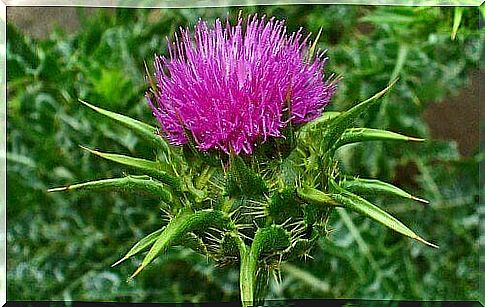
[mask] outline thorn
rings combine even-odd
[[[114,267],[118,265],[128,259],[127,257],[124,257],[122,258],[110,266],[113,267]]]
[[[408,141],[423,142],[425,141],[425,139],[412,137],[408,137]]]
[[[244,208],[252,210],[264,210],[263,206],[253,206],[255,207],[243,205],[238,208]]]
[[[99,155],[99,151],[98,153],[97,151],[86,147],[82,145],[77,145],[80,147],[85,150],[90,152],[91,153],[96,154],[94,155]]]
[[[272,272],[273,278],[278,287],[280,286],[277,276],[275,271],[273,270]]]
[[[83,104],[91,108],[96,109],[98,108],[94,106],[83,100],[79,98],[78,97],[78,101]]]
[[[252,224],[236,224],[235,227],[237,230],[248,229],[252,228]]]
[[[302,239],[305,235],[304,233],[298,235],[292,236],[292,241],[294,241]]]
[[[418,236],[415,239],[420,242],[434,248],[437,248],[438,250],[439,246],[429,242]]]
[[[412,199],[425,204],[429,204],[430,202],[424,199],[419,198],[414,196],[411,196],[411,200]]]
[[[240,232],[239,231],[238,235],[243,237],[244,238],[249,239],[247,240],[253,241],[253,238],[251,238],[248,236]]]
[[[224,231],[213,227],[209,227],[208,229],[216,232],[222,235],[226,234],[225,233]]]
[[[297,225],[301,225],[305,222],[302,220],[298,220],[294,222],[287,225],[289,227],[291,227]]]
[[[265,205],[265,203],[258,201],[249,199],[248,201],[247,199],[247,202],[256,204],[260,206],[261,207]]]
[[[136,277],[144,268],[143,264],[142,266],[138,267],[136,271],[128,278],[127,282],[131,282],[135,276]]]
[[[303,224],[295,224],[297,225],[292,225],[290,226],[295,226],[290,230],[290,232],[294,232],[298,230],[299,231],[298,229],[305,229],[305,225]],[[291,225],[287,225],[289,226]]]
[[[61,187],[48,189],[47,192],[51,192],[64,191],[69,189],[69,186],[65,186],[67,187]]]
[[[306,262],[308,257],[309,258],[313,260],[314,260],[314,256],[313,258],[310,254],[306,253],[304,254],[303,255],[305,263]]]
[[[288,226],[288,225],[286,225],[290,220],[291,221],[292,218],[290,216],[288,219],[283,222],[280,226],[283,227],[285,227],[285,225]]]
[[[208,248],[213,247],[214,250],[217,250],[218,246],[222,243],[220,240],[213,238],[209,237],[205,238],[209,241],[213,243],[214,244],[208,244]]]
[[[242,215],[246,215],[251,216],[251,215],[255,216],[257,215],[261,215],[265,216],[265,212],[263,211],[254,211],[252,212],[247,212],[240,214]]]
[[[206,239],[210,241],[215,243],[220,244],[222,243],[222,240],[209,233],[206,233]]]

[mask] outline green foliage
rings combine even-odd
[[[192,24],[198,18],[210,19],[225,16],[227,9],[173,10],[116,10],[111,13],[102,11],[82,21],[82,29],[71,37],[58,32],[43,40],[33,40],[8,24],[7,58],[8,62],[8,241],[8,281],[9,299],[149,301],[204,301],[237,300],[239,294],[237,266],[241,244],[252,246],[250,238],[255,238],[254,219],[261,230],[277,226],[290,236],[291,250],[286,250],[285,234],[274,242],[275,249],[255,258],[260,269],[256,294],[265,286],[266,271],[274,271],[280,259],[292,262],[308,256],[311,248],[314,260],[298,264],[300,270],[284,269],[280,285],[269,281],[269,298],[294,297],[352,297],[406,299],[474,299],[478,298],[477,237],[478,157],[465,159],[460,156],[454,143],[433,141],[421,114],[426,107],[455,93],[466,84],[467,73],[476,67],[482,48],[483,31],[477,31],[478,9],[464,8],[455,40],[451,41],[455,13],[453,9],[340,6],[269,6],[242,9],[244,14],[255,11],[286,19],[291,32],[301,26],[316,33],[323,28],[317,47],[327,48],[330,59],[328,69],[344,76],[334,100],[315,127],[301,127],[298,133],[305,140],[315,131],[324,131],[338,114],[329,110],[345,110],[385,87],[398,76],[399,81],[378,106],[369,107],[365,117],[357,119],[357,125],[425,138],[427,142],[417,145],[377,142],[349,145],[335,151],[341,168],[339,172],[330,157],[320,161],[318,153],[308,148],[275,158],[277,170],[264,172],[263,161],[235,160],[236,167],[225,170],[219,161],[202,160],[176,148],[163,151],[155,129],[141,122],[154,123],[143,97],[146,88],[144,62],[151,62],[154,53],[165,53],[165,36],[171,36],[178,25]],[[414,206],[397,198],[355,189],[354,193],[364,192],[369,202],[380,205],[417,232],[435,240],[441,247],[437,250],[411,243],[367,219],[301,201],[292,187],[304,181],[328,193],[328,173],[341,179],[340,185],[351,191],[349,174],[358,174],[365,178],[383,178],[429,200],[429,207]],[[104,185],[104,193],[47,193],[47,188],[101,178],[125,178],[126,168],[85,155],[78,145],[121,153],[126,157],[143,157],[156,164],[157,171],[181,179],[183,198],[173,192],[174,203],[154,202],[152,197],[113,193]],[[214,207],[228,210],[240,237],[218,225],[209,229],[192,227],[174,231],[178,239],[159,239],[170,221],[190,202],[196,212]],[[190,249],[174,247],[158,258],[130,283],[123,282],[139,264],[134,256],[153,246],[158,238],[160,242],[149,258],[168,247],[183,245]],[[77,102],[78,98],[130,117],[108,113],[114,121],[110,122]],[[406,178],[399,169],[407,165],[415,166],[417,175]],[[150,177],[150,182],[172,193],[169,182]],[[128,250],[126,265],[108,268]],[[215,268],[196,252],[209,255],[223,269]],[[159,205],[168,221],[163,222],[154,205]],[[331,287],[313,286],[316,279]],[[298,176],[302,167],[306,169],[308,177]],[[228,175],[235,179],[231,187],[226,180]],[[230,191],[231,198],[216,196]],[[239,7],[231,10],[235,17]],[[338,133],[349,133],[346,127]]]

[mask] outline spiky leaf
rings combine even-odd
[[[372,106],[378,102],[381,97],[388,92],[393,85],[398,81],[396,79],[384,89],[374,95],[368,99],[360,103],[348,110],[340,114],[334,118],[327,124],[323,130],[323,134],[320,138],[320,150],[324,153],[330,149],[335,143],[339,139],[346,129],[350,128],[353,123],[354,123],[355,119],[366,111]]]
[[[175,242],[182,240],[184,235],[196,229],[200,231],[201,227],[205,229],[212,226],[224,227],[228,225],[226,218],[222,212],[213,210],[203,210],[194,212],[191,209],[185,208],[174,217],[159,236],[147,254],[138,268],[130,278],[131,279],[137,275],[161,253],[162,253]]]
[[[335,145],[335,149],[345,145],[358,142],[373,141],[416,141],[420,142],[425,140],[424,139],[416,138],[407,136],[393,132],[384,130],[367,128],[349,128],[344,132]]]
[[[97,107],[86,102],[81,100],[79,100],[82,104],[105,116],[114,120],[124,126],[130,129],[152,143],[166,152],[170,151],[168,145],[161,137],[157,135],[157,129],[147,124],[131,118],[127,116],[105,110],[99,107]]]
[[[64,187],[49,189],[49,192],[63,191],[84,190],[112,189],[125,191],[138,190],[143,191],[158,197],[166,202],[170,202],[172,199],[172,195],[165,187],[162,183],[152,179],[148,176],[129,176],[121,178],[104,179],[93,181],[70,185]]]
[[[128,252],[125,256],[111,266],[113,267],[117,265],[135,255],[144,250],[153,244],[157,239],[160,235],[164,229],[165,228],[162,228],[148,235],[135,244]]]
[[[387,193],[393,195],[418,201],[425,203],[429,203],[428,201],[418,198],[399,188],[393,185],[379,180],[373,179],[353,178],[355,179],[345,180],[340,183],[343,188],[349,191],[357,193],[370,193],[374,194],[383,193]]]
[[[333,200],[339,203],[343,207],[367,216],[384,225],[404,235],[428,245],[436,248],[437,246],[424,240],[401,222],[386,212],[363,198],[345,190],[334,181],[329,179],[330,186],[333,193],[329,195]]]
[[[149,175],[154,176],[162,182],[176,189],[180,189],[180,181],[175,177],[168,174],[164,171],[160,170],[159,165],[156,161],[152,161],[144,159],[132,157],[124,155],[108,153],[104,153],[81,146],[84,149],[92,153],[108,160],[132,167],[141,170],[145,172]]]

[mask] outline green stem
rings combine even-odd
[[[249,249],[244,243],[242,239],[239,236],[239,246],[241,266],[240,269],[240,280],[241,302],[244,307],[253,305],[255,303],[255,299],[258,300],[263,299],[265,294],[260,289],[256,292],[257,287],[256,283],[262,275],[258,276],[258,260],[263,252],[275,251],[276,250],[282,251],[290,246],[290,239],[288,233],[281,227],[274,225],[267,227],[258,229],[254,235],[254,239]]]
[[[245,244],[241,242],[240,248],[240,259],[241,263],[240,272],[240,290],[241,302],[243,307],[252,306],[254,302],[254,291],[256,270],[257,258],[255,260],[252,250],[248,249]]]

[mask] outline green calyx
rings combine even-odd
[[[143,261],[130,278],[134,278],[159,256],[173,246],[184,246],[207,256],[221,266],[238,264],[240,268],[240,292],[243,305],[249,306],[263,298],[269,272],[278,270],[282,261],[295,260],[307,257],[320,237],[325,235],[330,214],[337,207],[360,214],[403,235],[431,246],[437,247],[423,239],[397,219],[365,199],[365,195],[383,194],[426,202],[388,183],[373,179],[365,179],[341,174],[334,154],[341,147],[351,143],[371,141],[419,141],[423,140],[383,130],[353,127],[354,120],[363,114],[391,89],[394,80],[387,88],[345,112],[325,112],[320,118],[299,127],[292,127],[287,131],[288,141],[276,143],[250,156],[231,155],[222,157],[220,153],[199,153],[194,148],[188,149],[169,145],[159,136],[156,128],[119,114],[82,102],[86,106],[132,130],[156,147],[157,158],[141,158],[109,153],[83,148],[100,157],[127,167],[136,173],[125,177],[104,179],[56,188],[48,191],[103,190],[138,191],[148,194],[163,202],[170,220],[135,244],[115,265],[146,251]],[[268,153],[267,148],[275,152]]]

